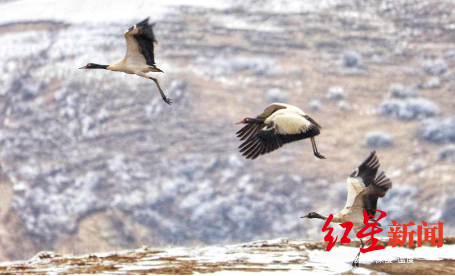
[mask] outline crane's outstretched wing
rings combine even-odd
[[[377,207],[377,203],[378,199],[384,197],[389,189],[392,187],[392,183],[389,178],[385,176],[384,172],[381,172],[379,176],[376,178],[372,184],[357,195],[353,204],[351,208],[350,212],[361,212],[364,208],[368,215],[372,214],[375,217]]]
[[[145,63],[150,66],[155,66],[154,49],[154,43],[157,43],[153,30],[154,24],[149,24],[149,18],[146,19],[136,24],[132,27],[127,30],[124,35],[127,45],[127,50],[125,58],[128,62],[132,62]]]
[[[353,206],[356,196],[361,192],[373,182],[376,176],[379,166],[379,162],[375,151],[373,151],[350,176],[347,181],[347,197],[345,207],[349,207]]]
[[[239,146],[240,150],[247,159],[254,159],[261,155],[271,152],[279,148],[283,145],[289,143],[299,140],[315,136],[320,134],[320,130],[316,125],[311,124],[311,120],[308,119],[308,115],[303,116],[293,112],[288,113],[277,116],[267,125],[257,132],[257,134],[247,139],[244,143]]]
[[[366,210],[368,215],[372,214],[374,217],[376,212],[377,206],[377,202],[379,197],[381,198],[385,196],[388,190],[392,187],[392,183],[389,178],[385,176],[384,172],[381,172],[379,176],[375,180],[368,188],[368,193],[364,196],[362,200],[363,204],[363,208]]]
[[[351,177],[360,177],[362,180],[365,187],[368,187],[374,180],[376,176],[378,169],[380,165],[375,151],[372,151],[368,157],[365,160],[351,175]]]

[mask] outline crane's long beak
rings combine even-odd
[[[236,123],[234,124],[244,124],[244,120],[242,120]]]
[[[84,66],[79,68],[80,69],[87,69],[87,65]]]
[[[299,218],[308,218],[308,215],[304,215],[306,216],[302,216]]]

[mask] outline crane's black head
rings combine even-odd
[[[105,69],[109,66],[107,65],[103,65],[92,63],[87,63],[86,65],[78,69]]]
[[[263,123],[263,120],[251,118],[246,118],[236,123],[237,124],[248,124],[257,123],[255,124]]]
[[[326,218],[319,214],[315,212],[310,212],[310,213],[306,215],[301,217],[302,218],[307,218],[311,219],[315,218],[322,219],[326,219]]]

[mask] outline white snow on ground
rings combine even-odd
[[[111,274],[136,273],[143,271],[150,273],[157,269],[170,268],[191,270],[196,274],[201,271],[208,272],[212,270],[220,270],[210,274],[223,275],[252,273],[247,270],[270,274],[285,273],[289,275],[298,274],[328,273],[332,274],[345,272],[351,270],[351,263],[359,249],[354,247],[340,246],[335,247],[329,252],[322,250],[306,248],[314,245],[314,242],[293,241],[286,238],[267,241],[259,241],[237,245],[198,247],[194,248],[186,247],[165,248],[157,251],[145,248],[133,251],[129,251],[95,254],[77,257],[69,256],[56,256],[51,252],[44,252],[27,262],[2,263],[0,267],[8,267],[8,271],[14,272],[14,266],[28,266],[35,272],[43,272],[51,274],[68,272],[84,263],[85,268],[93,265],[104,266],[114,265],[116,269],[105,271]],[[409,258],[430,260],[453,259],[453,252],[455,245],[445,245],[440,248],[425,246],[414,250],[405,248],[392,248],[361,254],[360,263],[370,263],[392,261]],[[373,271],[363,268],[359,268],[354,271],[361,274],[369,274]]]
[[[360,255],[360,263],[375,263],[379,262],[392,261],[396,262],[399,259],[418,259],[433,260],[452,259],[454,258],[453,251],[455,249],[455,245],[445,245],[440,248],[427,246],[415,249],[404,248],[394,247],[396,248],[388,247],[383,250],[374,251],[366,253]],[[358,252],[359,249],[354,247],[340,246],[339,247],[335,247],[329,252],[322,250],[315,250],[309,251],[310,264],[319,268],[325,267],[335,273],[340,273],[349,270],[351,267],[351,263]],[[358,269],[356,273],[364,274],[366,270]]]
[[[273,246],[273,242],[266,241],[262,242],[254,242],[249,244],[229,246],[223,247],[215,246],[191,249],[192,248],[172,248],[166,251],[165,256],[182,256],[177,259],[184,260],[194,260],[199,262],[210,263],[245,261],[250,264],[247,266],[237,265],[236,268],[248,267],[249,268],[260,268],[265,270],[278,269],[282,269],[287,271],[266,272],[275,274],[280,273],[285,273],[290,275],[297,274],[308,274],[324,272],[329,273],[342,273],[351,269],[351,263],[358,252],[358,248],[345,246],[335,247],[329,252],[322,250],[288,251],[279,252],[273,251],[269,253],[259,252],[253,248],[261,248],[262,244],[269,246]],[[371,263],[389,261],[387,260],[395,261],[405,258],[432,260],[453,259],[453,252],[455,245],[445,245],[441,248],[433,247],[422,247],[415,250],[404,248],[395,248],[389,247],[382,250],[361,254],[360,259],[361,263]],[[148,269],[163,265],[162,261],[141,261],[132,266],[123,266],[119,271],[142,269]],[[218,275],[222,275],[234,273],[237,275],[238,271],[224,271],[212,273]],[[301,260],[303,258],[309,258],[309,260],[303,264],[289,264],[293,261]],[[363,268],[359,268],[354,271],[361,274],[372,272]],[[290,242],[289,246],[301,246],[302,242]],[[285,239],[277,239],[281,243],[285,242]],[[251,266],[256,263],[259,266]],[[242,273],[252,273],[250,272],[239,272]]]

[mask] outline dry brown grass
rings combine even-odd
[[[380,272],[395,275],[401,275],[405,274],[416,275],[455,275],[455,260],[427,261],[429,260],[416,260],[415,258],[414,263],[396,263],[396,262],[389,264],[388,263],[362,264],[360,266]]]

